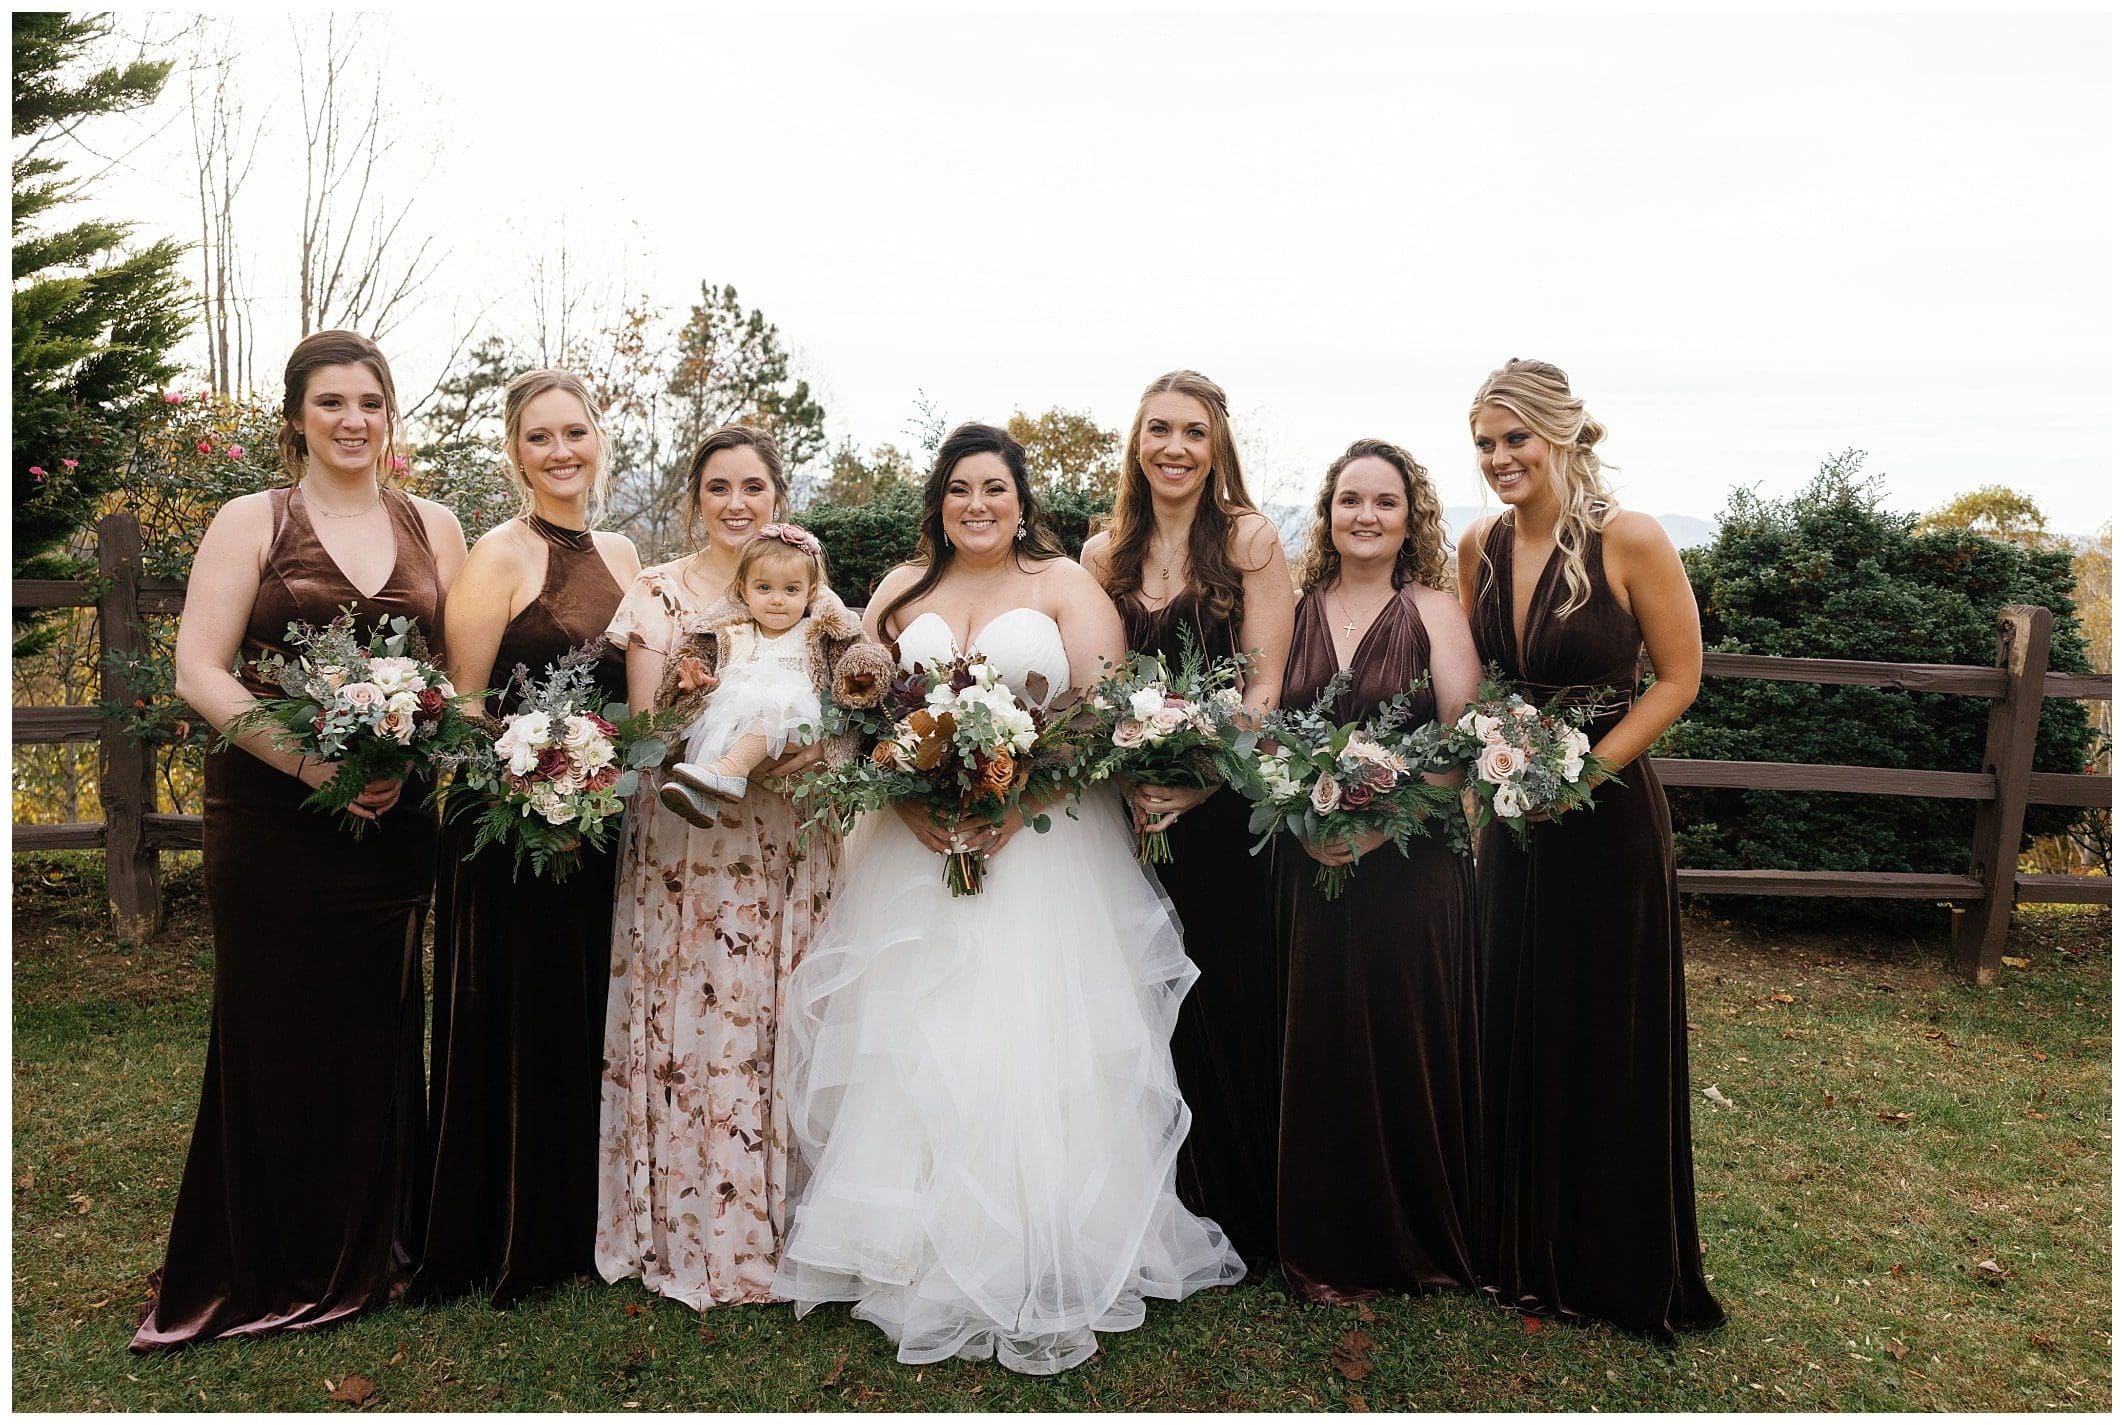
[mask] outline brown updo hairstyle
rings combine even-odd
[[[1370,457],[1382,459],[1399,473],[1407,508],[1407,531],[1395,559],[1391,583],[1398,589],[1412,582],[1431,589],[1445,589],[1448,581],[1448,550],[1441,504],[1424,467],[1405,449],[1384,440],[1365,438],[1353,442],[1329,467],[1318,495],[1305,546],[1293,572],[1301,594],[1328,584],[1339,575],[1341,556],[1331,537],[1332,507],[1340,475],[1354,461]]]
[[[1110,597],[1118,598],[1139,591],[1153,525],[1151,489],[1138,452],[1149,403],[1160,394],[1181,394],[1198,400],[1208,412],[1211,464],[1189,526],[1187,566],[1208,618],[1220,621],[1243,613],[1243,573],[1230,556],[1229,542],[1235,515],[1257,509],[1246,490],[1239,455],[1230,426],[1227,396],[1219,385],[1197,371],[1183,369],[1164,374],[1145,387],[1125,442],[1118,490],[1110,528],[1110,548],[1104,585]]]
[[[789,489],[781,453],[772,435],[757,428],[733,423],[723,425],[708,435],[696,449],[690,462],[684,506],[684,532],[689,540],[693,539],[700,516],[700,487],[706,463],[719,451],[743,448],[754,450],[765,467],[775,491],[774,518],[786,519]]]
[[[507,476],[520,501],[519,516],[533,512],[534,496],[516,450],[522,433],[523,412],[531,401],[552,391],[562,391],[578,399],[584,411],[586,423],[598,439],[598,451],[591,478],[587,512],[589,525],[596,526],[607,501],[610,471],[610,445],[593,396],[586,382],[573,373],[556,369],[534,369],[520,373],[509,381],[504,392],[504,442]]]
[[[1067,551],[1051,529],[1033,490],[1024,447],[1003,428],[969,421],[954,428],[942,440],[923,490],[923,503],[916,554],[905,566],[923,570],[916,582],[886,605],[879,614],[876,627],[884,634],[894,613],[933,590],[950,568],[956,553],[944,529],[942,508],[953,470],[964,459],[977,454],[994,454],[1005,464],[1014,486],[1024,533],[1012,541],[1014,557],[1039,561],[1067,557]]]
[[[396,458],[399,412],[394,382],[387,361],[373,340],[348,330],[327,330],[303,338],[292,351],[284,369],[284,393],[278,442],[282,466],[292,485],[304,476],[308,454],[306,438],[301,431],[301,414],[310,378],[325,366],[358,364],[367,367],[376,377],[384,395],[387,424],[386,443],[375,470],[380,482],[393,483],[393,462]]]

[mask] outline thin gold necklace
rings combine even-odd
[[[347,512],[334,511],[315,500],[314,493],[308,490],[306,478],[302,487],[307,506],[315,512],[328,518],[341,519],[358,518],[374,511],[381,504],[383,492],[379,484],[376,489],[376,496],[369,506],[357,511]]]
[[[1150,543],[1155,555],[1160,561],[1158,572],[1161,583],[1170,586],[1172,562],[1176,555],[1184,553],[1186,542],[1184,538],[1171,549],[1161,549],[1155,538]]]

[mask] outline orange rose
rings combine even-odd
[[[1003,752],[994,757],[982,770],[982,790],[998,797],[1007,795],[1015,782],[1018,764],[1009,752]]]

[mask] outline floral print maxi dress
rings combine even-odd
[[[723,808],[713,828],[696,828],[660,805],[646,779],[627,810],[618,879],[604,1047],[596,1262],[606,1281],[638,1276],[649,1289],[696,1307],[768,1300],[784,1225],[785,1122],[775,1081],[774,1054],[784,986],[824,915],[840,852],[839,839],[820,829],[799,846],[799,820],[788,800],[755,784],[741,803]],[[608,628],[612,641],[668,653],[723,591],[704,597],[688,587],[677,562],[645,569],[629,591]]]

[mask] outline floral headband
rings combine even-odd
[[[822,548],[819,541],[813,534],[799,526],[791,523],[772,523],[761,527],[755,538],[765,539],[774,538],[815,557],[821,554]]]

